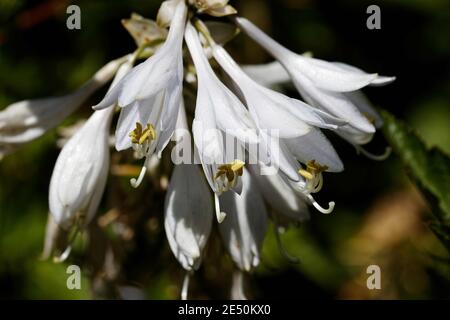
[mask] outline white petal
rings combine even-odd
[[[352,92],[344,93],[344,94],[362,113],[374,119],[375,123],[374,123],[377,128],[379,128],[382,126],[383,122],[380,116],[371,103],[364,94],[363,92],[359,91],[356,91]]]
[[[183,1],[179,1],[173,19],[170,30],[165,43],[158,50],[155,54],[142,63],[135,67],[107,94],[102,102],[94,108],[101,108],[111,104],[113,102],[117,102],[120,107],[125,107],[137,100],[145,100],[163,90],[171,85],[181,84],[183,78],[182,71],[182,43],[186,18],[187,10],[186,6]]]
[[[104,187],[109,165],[109,127],[114,109],[111,109],[95,112],[84,125],[66,144],[58,157],[50,183],[49,200],[50,210],[56,222],[62,227],[67,229],[71,227],[77,213],[84,213],[85,217],[84,223],[87,225],[95,212],[99,202],[100,194]]]
[[[214,45],[213,50],[214,57],[220,65],[228,74],[238,86],[244,96],[246,104],[258,127],[262,129],[273,130],[278,129],[280,137],[293,137],[300,136],[307,133],[311,127],[294,115],[291,111],[296,109],[288,98],[279,93],[263,87],[255,82],[245,74],[224,49],[220,46]]]
[[[379,76],[376,74],[371,74],[355,72],[337,67],[332,63],[313,58],[305,57],[298,55],[294,61],[292,58],[292,62],[284,64],[291,76],[296,78],[298,74],[305,75],[314,85],[322,89],[331,91],[342,92],[354,91],[362,88],[368,85]]]
[[[306,135],[297,138],[284,140],[290,152],[295,156],[297,160],[305,164],[312,160],[314,160],[321,165],[327,166],[329,172],[338,172],[343,171],[344,167],[342,162],[332,145],[324,135],[317,129],[315,129]]]
[[[383,86],[391,83],[396,80],[396,77],[379,76],[373,80],[370,84],[372,86]],[[343,69],[343,70],[347,70],[363,74],[365,73],[364,71],[358,68],[344,63],[338,62],[333,62],[334,65],[339,67]]]
[[[304,221],[310,218],[308,208],[305,202],[298,193],[294,191],[292,187],[283,179],[281,175],[261,175],[258,166],[249,166],[250,170],[258,183],[258,185],[267,203],[275,210],[279,213],[287,216],[297,221]]]
[[[342,93],[323,90],[316,87],[305,77],[299,76],[294,83],[297,88],[305,100],[312,105],[330,113],[335,116],[348,122],[349,125],[361,131],[368,133],[375,133],[375,127],[371,124],[367,118],[363,116],[356,106]]]
[[[263,153],[266,153],[270,163],[265,163],[265,165],[273,167],[275,170],[279,170],[285,174],[290,180],[295,181],[299,181],[300,178],[298,172],[300,166],[293,155],[288,148],[283,139],[275,136],[271,136],[262,131],[261,130],[260,135],[263,142],[260,146]]]
[[[209,108],[213,108],[218,128],[239,139],[245,142],[257,143],[256,128],[243,104],[239,100],[218,78],[210,66],[202,48],[200,40],[194,27],[188,22],[185,33],[186,42],[194,62],[197,72],[198,82],[197,105],[208,105]]]
[[[174,170],[166,197],[165,206],[165,229],[172,251],[185,269],[192,270],[198,266],[198,262],[201,256],[201,252],[205,246],[211,230],[213,215],[212,199],[208,196],[210,194],[208,186],[202,175],[197,165],[176,165]]]
[[[242,66],[243,71],[248,74],[251,78],[260,84],[264,86],[269,88],[279,84],[287,83],[291,81],[290,75],[278,61],[274,61],[266,64],[256,65],[246,65]]]
[[[357,90],[370,84],[373,80],[377,78],[378,74],[370,74],[346,70],[336,66],[331,63],[321,60],[298,55],[283,47],[268,36],[261,30],[248,20],[244,18],[239,17],[235,20],[241,28],[245,32],[282,63],[293,79],[300,75],[306,76],[314,85],[326,90],[344,92]]]
[[[225,212],[227,216],[223,222],[218,226],[225,245],[229,252],[234,262],[238,265],[241,270],[249,271],[258,265],[260,260],[260,251],[266,232],[268,224],[268,215],[261,195],[255,182],[247,170],[244,170],[243,177],[243,187],[242,194],[238,195],[233,192],[227,192],[220,196],[220,202],[221,210]]]
[[[83,104],[91,94],[103,85],[110,80],[119,67],[129,57],[125,57],[110,62],[99,70],[89,81],[73,93],[65,96],[31,100],[20,101],[9,106],[4,110],[0,112],[0,143],[11,143],[16,144],[29,142],[39,137],[52,128],[56,126]]]

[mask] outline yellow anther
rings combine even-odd
[[[366,119],[372,124],[374,125],[376,121],[375,117],[365,112],[363,114]]]
[[[308,180],[312,180],[318,175],[327,170],[328,168],[327,166],[323,166],[318,163],[315,162],[315,160],[310,160],[306,165],[306,171],[305,169],[301,169],[297,172],[306,179]]]
[[[138,144],[142,145],[143,144],[147,141],[151,141],[156,139],[156,132],[152,124],[147,124],[147,126],[143,131],[143,129],[142,125],[138,122],[136,124],[136,128],[131,132],[130,132],[129,136],[134,144]]]
[[[219,177],[226,176],[227,180],[231,182],[235,180],[237,176],[242,176],[243,172],[243,168],[245,164],[246,163],[240,160],[235,160],[229,164],[222,165],[218,167],[218,170],[215,176],[215,179],[218,179]]]
[[[308,180],[312,180],[314,177],[311,173],[306,170],[302,169],[301,169],[297,172],[306,179]]]

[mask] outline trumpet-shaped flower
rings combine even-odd
[[[106,182],[109,168],[109,129],[114,109],[95,112],[84,125],[67,143],[62,150],[57,160],[50,183],[49,198],[50,211],[55,221],[64,229],[69,229],[75,222],[83,226],[90,222],[96,212],[101,199]]]
[[[164,221],[167,238],[171,249],[178,261],[185,269],[189,271],[197,269],[200,263],[201,257],[201,253],[208,239],[211,229],[214,212],[212,202],[212,198],[208,196],[210,192],[208,185],[203,176],[198,166],[191,164],[181,164],[175,166],[166,196],[165,207],[165,217]]]
[[[26,143],[38,138],[46,132],[59,124],[85,102],[90,95],[110,80],[114,75],[118,69],[128,58],[128,56],[110,62],[102,68],[85,84],[81,88],[74,92],[65,96],[22,101],[14,103],[0,112],[0,155],[5,154],[10,151],[17,148],[20,144]]]
[[[301,222],[309,219],[309,212],[304,198],[303,198],[301,193],[296,192],[292,186],[279,174],[269,175],[262,175],[260,166],[254,165],[249,166],[249,170],[256,181],[257,181],[259,189],[267,203],[278,213],[285,215],[294,220]]]
[[[235,138],[240,148],[247,143],[258,144],[256,128],[247,110],[237,97],[218,79],[211,67],[205,55],[197,32],[192,25],[188,23],[185,34],[186,41],[196,68],[198,81],[198,87],[195,118],[193,125],[194,140],[208,180],[213,190],[219,193],[234,187],[238,181],[243,163],[242,159],[230,159],[234,154],[234,149],[228,151],[224,139],[227,134]]]
[[[197,269],[200,264],[201,257],[201,253],[206,243],[210,233],[212,225],[212,218],[214,214],[213,207],[208,184],[205,180],[198,166],[193,164],[180,164],[175,166],[165,200],[165,217],[164,221],[166,233],[172,251],[179,262],[188,272]],[[177,133],[184,134],[188,128],[184,106],[184,102],[180,108],[177,123]]]
[[[155,150],[159,156],[168,143],[175,129],[178,112],[181,101],[183,73],[182,44],[187,12],[187,8],[183,1],[178,1],[166,41],[155,54],[144,62],[134,68],[114,87],[94,109],[103,109],[117,103],[122,109],[116,130],[116,149],[120,151],[132,147],[137,151],[138,157],[144,157],[148,160]],[[146,173],[146,163],[138,179],[131,182],[135,187],[139,185]]]
[[[223,193],[219,198],[221,208],[226,213],[227,218],[218,226],[225,245],[233,260],[241,270],[249,271],[260,263],[260,249],[266,233],[268,224],[268,216],[264,202],[259,190],[256,182],[246,169],[244,169],[243,182],[243,189],[241,195],[231,192]]]
[[[308,103],[346,121],[348,124],[336,130],[339,134],[354,144],[362,144],[370,141],[376,129],[369,118],[360,112],[359,108],[351,98],[352,93],[368,85],[379,85],[388,84],[396,79],[392,77],[383,77],[376,74],[369,74],[357,68],[341,63],[332,63],[297,54],[285,48],[268,36],[248,20],[244,18],[239,17],[234,20],[245,32],[263,47],[282,64],[292,79],[294,84],[299,92]]]
[[[262,129],[273,130],[275,129],[279,131],[279,136],[283,138],[291,138],[301,136],[309,132],[312,126],[323,128],[336,129],[338,124],[342,126],[343,122],[323,112],[318,111],[304,103],[298,100],[290,98],[282,94],[264,87],[259,84],[249,77],[245,73],[225,50],[223,47],[213,44],[213,53],[214,57],[221,66],[238,86],[244,97],[246,104],[258,127]]]
[[[324,112],[317,110],[298,100],[290,98],[282,94],[264,87],[251,79],[244,72],[233,60],[223,48],[213,44],[213,52],[215,58],[221,66],[230,76],[238,86],[243,95],[250,112],[254,119],[259,129],[276,130],[278,136],[274,137],[268,134],[261,133],[261,137],[266,141],[265,145],[269,146],[268,153],[272,155],[270,158],[291,180],[298,181],[297,166],[293,160],[293,156],[285,143],[284,139],[290,139],[292,145],[298,138],[318,129],[314,127],[335,129],[344,122]],[[314,142],[323,141],[328,142],[316,133]],[[335,163],[341,162],[335,153],[330,155],[336,158]]]
[[[114,107],[107,110],[96,111],[72,137],[65,144],[59,155],[54,168],[50,184],[49,197],[49,205],[54,221],[64,229],[68,229],[77,223],[79,227],[87,225],[95,215],[105,187],[109,168],[109,136],[110,126],[114,112]],[[110,88],[114,87],[125,75],[131,68],[132,61],[131,57],[121,65]]]

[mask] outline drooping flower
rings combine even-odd
[[[138,157],[145,157],[146,161],[139,177],[131,181],[133,186],[137,187],[142,181],[146,171],[147,161],[155,151],[159,155],[168,143],[174,131],[182,94],[183,68],[182,45],[187,12],[187,8],[184,1],[178,1],[166,41],[155,54],[139,65],[133,68],[104,98],[94,109],[103,109],[117,103],[122,109],[116,130],[116,149],[120,151],[133,147]]]
[[[80,224],[83,226],[90,222],[96,211],[100,201],[106,182],[109,165],[109,147],[108,143],[109,135],[109,127],[113,112],[112,110],[105,110],[95,112],[86,123],[68,142],[62,150],[55,165],[50,185],[49,196],[49,200],[50,210],[56,222],[63,228],[67,229],[80,220]]]
[[[50,184],[49,197],[50,212],[55,222],[64,229],[69,229],[75,225],[81,228],[87,225],[95,215],[104,190],[109,169],[109,136],[110,126],[114,112],[114,108],[94,112],[81,128],[67,141],[59,155],[54,168]],[[132,58],[121,65],[112,84],[111,88],[131,69]]]
[[[313,106],[328,112],[344,120],[348,123],[337,130],[339,134],[353,144],[363,144],[370,141],[375,131],[375,126],[371,123],[372,119],[362,113],[359,107],[352,98],[354,92],[368,85],[383,85],[394,81],[395,77],[383,77],[376,74],[368,74],[357,68],[341,63],[332,63],[306,56],[299,55],[282,46],[263,32],[247,19],[239,17],[235,20],[239,27],[269,52],[275,58],[280,62],[290,76],[297,89],[306,101]]]
[[[234,154],[234,147],[230,152],[227,148],[225,139],[227,135],[232,136],[241,150],[246,143],[257,144],[258,140],[256,132],[256,127],[247,110],[240,101],[216,76],[205,55],[197,32],[189,22],[185,32],[186,42],[195,65],[198,85],[195,118],[193,124],[193,131],[195,144],[199,152],[200,159],[209,183],[214,192],[221,193],[237,186],[240,172],[244,162],[242,158],[237,159],[231,158]]]
[[[225,192],[219,198],[221,208],[226,214],[227,218],[218,226],[225,245],[233,260],[237,264],[241,270],[249,271],[258,266],[260,261],[260,250],[267,230],[268,222],[268,214],[262,197],[260,193],[256,182],[246,169],[244,168],[242,193],[239,195],[233,192]]]
[[[212,198],[208,196],[210,192],[208,185],[204,178],[198,166],[194,164],[181,164],[175,166],[166,196],[165,207],[165,217],[164,221],[167,238],[173,253],[181,265],[188,271],[196,270],[199,266],[201,259],[201,253],[208,239],[211,230],[214,213],[212,202]]]
[[[127,56],[108,63],[95,74],[92,78],[76,91],[65,96],[21,101],[12,104],[0,112],[0,157],[16,149],[22,144],[26,143],[38,138],[51,129],[58,125],[78,108],[97,90],[111,79],[119,68],[130,56]]]
[[[264,87],[254,81],[244,73],[244,71],[237,65],[223,48],[213,44],[213,50],[214,56],[220,65],[230,76],[238,86],[244,97],[248,108],[259,129],[272,130],[276,130],[278,136],[274,137],[261,132],[261,136],[267,141],[267,145],[274,146],[277,150],[269,150],[270,153],[280,156],[277,166],[293,181],[298,181],[297,168],[291,165],[283,165],[283,163],[288,164],[295,164],[289,159],[293,156],[284,140],[288,138],[294,147],[296,141],[301,142],[298,138],[317,131],[317,127],[322,128],[336,129],[338,125],[342,125],[342,121],[324,112],[318,111],[304,103],[298,100],[290,98],[282,94]],[[328,141],[318,133],[312,133],[314,138],[313,142],[318,142],[319,147],[321,142],[325,143],[327,148],[332,151],[331,156],[337,165],[336,171],[341,170],[342,166],[338,157],[334,150],[330,149]],[[299,154],[298,160],[302,160],[306,157]]]
[[[302,222],[309,219],[310,217],[306,203],[301,193],[295,191],[293,187],[279,174],[265,175],[261,173],[259,166],[253,165],[249,166],[249,170],[254,178],[257,182],[259,189],[267,203],[278,213],[287,216],[295,221]]]
[[[208,184],[202,174],[198,166],[194,164],[181,164],[175,165],[165,200],[165,215],[164,224],[168,241],[173,253],[185,270],[190,271],[196,270],[200,264],[202,250],[206,244],[211,230],[214,212]],[[178,118],[177,129],[187,129],[186,117],[184,107],[184,105],[181,106]]]

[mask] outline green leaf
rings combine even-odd
[[[425,144],[412,128],[408,127],[404,122],[397,119],[387,111],[380,111],[385,124],[383,128],[383,133],[396,154],[399,156],[408,174],[421,190],[429,201],[434,219],[430,227],[450,251],[450,157],[439,149],[435,147],[427,148]]]

